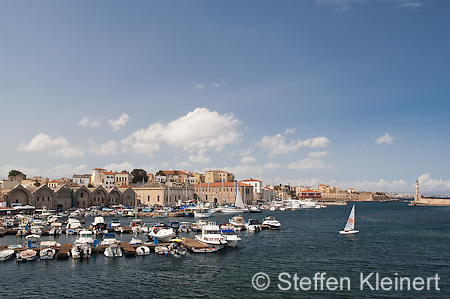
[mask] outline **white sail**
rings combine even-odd
[[[355,207],[354,204],[350,214],[344,229],[344,231],[349,231],[354,230],[355,223],[354,225],[355,217]]]
[[[244,208],[244,204],[238,187],[236,187],[236,193],[234,206],[238,208],[244,209],[242,208]]]

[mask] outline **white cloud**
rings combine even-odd
[[[330,169],[330,167],[325,165],[325,163],[321,160],[306,158],[308,159],[305,159],[290,163],[288,166],[289,169],[298,170],[304,170],[323,169]]]
[[[256,144],[261,148],[268,151],[269,157],[282,154],[286,154],[297,151],[303,147],[319,148],[326,147],[331,141],[326,137],[317,137],[308,139],[303,141],[301,140],[291,140],[288,144],[286,141],[287,137],[286,135],[291,134],[296,130],[292,129],[288,129],[282,134],[278,134],[274,136],[265,136]]]
[[[246,164],[251,163],[253,163],[257,161],[254,157],[250,156],[244,156],[246,157],[242,157],[241,162],[242,163]]]
[[[181,148],[191,153],[197,150],[204,150],[211,148],[221,151],[226,145],[240,141],[242,135],[237,130],[237,126],[241,123],[232,114],[226,115],[221,115],[217,112],[212,112],[205,108],[198,108],[188,114],[169,123],[165,126],[159,123],[152,124],[146,129],[142,129],[137,131],[122,141],[124,151],[130,148],[132,152],[151,156],[160,149],[160,143],[163,142],[175,147]]]
[[[281,168],[281,166],[279,164],[271,162],[270,162],[266,164],[265,163],[264,168],[271,170],[275,170]]]
[[[84,127],[88,127],[95,128],[101,125],[101,120],[99,119],[93,120],[91,121],[88,117],[84,117],[78,122],[77,122],[79,126]]]
[[[237,165],[233,167],[224,167],[223,170],[234,174],[237,180],[245,179],[250,177],[254,177],[262,174],[264,170],[263,167],[259,166],[251,165]]]
[[[418,178],[419,186],[419,193],[424,193],[421,191],[428,192],[442,192],[444,191],[449,192],[450,190],[450,180],[444,181],[446,180],[438,179],[433,179],[429,173],[427,173],[422,175]]]
[[[219,83],[215,82],[208,84],[194,84],[194,87],[196,91],[200,91],[207,88],[211,87],[218,88],[222,87],[223,86]],[[220,80],[222,84],[226,84],[227,83],[223,80]]]
[[[113,129],[115,131],[119,130],[122,126],[125,126],[129,119],[129,117],[126,113],[122,113],[122,114],[117,120],[111,119],[107,121],[108,125],[110,125]]]
[[[390,181],[383,179],[378,180],[380,181],[368,181],[366,180],[360,181],[342,182],[337,184],[338,187],[342,189],[354,188],[360,191],[381,192],[394,192],[403,191],[410,188],[408,184],[405,180],[398,180]]]
[[[389,144],[393,142],[394,140],[395,139],[388,134],[390,133],[386,133],[385,135],[377,139],[376,142],[377,144],[381,144],[384,143]]]
[[[314,0],[317,4],[325,6],[329,6],[334,8],[338,11],[346,11],[351,9],[352,5],[358,3],[370,3],[375,1],[373,0]],[[405,8],[415,9],[420,7],[424,5],[424,1],[418,0],[378,0],[378,2],[388,2],[393,4],[398,7]]]
[[[322,180],[318,178],[314,178],[310,179],[299,179],[290,181],[291,186],[317,187],[320,184],[326,184],[332,186],[334,185],[334,181],[329,182],[325,182]]]
[[[107,170],[107,171],[120,172],[124,170],[131,172],[134,168],[133,164],[132,164],[128,162],[124,162],[119,164],[114,163],[104,166],[103,168]]]
[[[189,160],[189,162],[196,163],[208,163],[210,162],[210,158],[206,156],[205,157],[206,149],[202,149],[200,150],[199,150],[197,155],[190,155]]]
[[[317,152],[317,151],[315,152],[311,152],[309,153],[309,157],[314,158],[319,158],[324,156],[327,155],[327,151],[323,151]]]
[[[61,136],[53,139],[49,135],[42,133],[37,135],[30,141],[28,143],[24,142],[17,147],[17,151],[26,152],[47,152],[53,156],[68,158],[76,158],[84,156],[82,150],[76,147],[72,146],[68,140]]]
[[[89,137],[90,150],[93,154],[100,155],[104,156],[115,155],[118,153],[118,146],[117,142],[113,141],[112,140],[102,144],[96,144],[91,137],[90,139]]]

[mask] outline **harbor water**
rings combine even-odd
[[[422,298],[450,298],[450,207],[410,207],[404,202],[389,202],[385,203],[356,203],[356,213],[355,228],[361,231],[353,235],[341,235],[337,232],[343,229],[352,206],[330,206],[325,209],[318,209],[294,211],[281,211],[241,214],[245,219],[254,218],[260,221],[267,215],[274,215],[281,223],[281,230],[265,230],[254,233],[244,231],[240,232],[242,239],[236,248],[227,248],[215,253],[190,253],[180,257],[151,255],[143,257],[106,258],[103,254],[94,254],[87,260],[38,260],[19,264],[13,259],[0,263],[0,298],[294,298],[385,298],[389,297]],[[407,277],[412,281],[419,276],[415,289],[411,282],[409,291],[405,283],[402,290],[393,283],[388,291],[376,283],[377,274],[379,278],[388,277],[393,282],[400,277]],[[12,236],[0,237],[0,245],[24,243],[25,239]],[[76,237],[63,235],[55,238],[42,236],[42,240],[55,240],[60,243],[73,243]],[[207,220],[226,222],[234,215],[219,214]],[[192,218],[159,218],[168,224],[170,220],[187,221],[196,221]],[[123,241],[129,241],[133,235],[116,235]],[[181,237],[193,238],[196,233],[180,233]],[[314,282],[314,277],[324,277],[323,284]],[[325,281],[333,276],[338,282],[336,290],[331,280]],[[427,289],[427,278],[437,276],[439,280],[430,280]],[[121,218],[122,223],[127,225],[131,218]],[[420,285],[420,278],[424,279],[423,289],[417,290]],[[157,222],[153,219],[143,218],[144,222]],[[91,218],[86,218],[86,226],[92,222]],[[145,235],[139,235],[141,239],[146,240]],[[338,285],[342,280],[343,288]],[[112,219],[104,218],[108,223]]]

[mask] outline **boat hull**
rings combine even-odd
[[[339,231],[339,233],[344,235],[351,234],[355,234],[359,232],[359,230],[352,230],[348,231]]]

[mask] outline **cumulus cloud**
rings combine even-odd
[[[90,139],[89,137],[90,150],[93,154],[100,155],[104,156],[115,155],[118,153],[118,143],[112,140],[102,144],[96,144],[91,137]]]
[[[206,149],[202,149],[200,150],[199,150],[197,155],[190,155],[189,160],[189,162],[196,163],[208,163],[210,162],[210,158],[206,156],[205,157]]]
[[[84,127],[96,128],[96,127],[100,126],[101,122],[101,120],[99,119],[93,120],[91,121],[88,117],[84,117],[79,121],[77,122],[79,126]]]
[[[403,180],[398,180],[390,181],[383,179],[378,180],[380,181],[366,181],[368,180],[358,181],[342,182],[337,184],[338,187],[342,189],[352,188],[356,189],[360,191],[366,191],[375,192],[379,191],[384,192],[397,192],[401,191],[408,190],[410,186],[408,185],[407,181]]]
[[[138,130],[122,141],[124,151],[128,149],[135,153],[151,156],[160,149],[160,143],[164,142],[172,146],[183,149],[191,153],[195,151],[204,150],[212,148],[220,152],[226,145],[240,141],[242,135],[237,130],[237,126],[241,123],[232,114],[222,115],[214,111],[212,112],[205,108],[198,108],[193,111],[165,125],[158,123],[152,124],[146,129]]]
[[[69,141],[61,136],[53,139],[48,134],[40,133],[27,143],[28,142],[23,142],[17,147],[17,151],[26,152],[47,152],[52,156],[68,158],[77,158],[83,156],[82,150],[77,147],[71,145]]]
[[[325,165],[325,163],[321,160],[306,158],[308,159],[305,159],[293,162],[288,165],[288,168],[294,170],[304,170],[323,169],[330,169],[330,167]]]
[[[289,142],[286,141],[288,134],[291,134],[296,130],[292,129],[287,129],[284,133],[273,136],[265,136],[256,144],[261,148],[268,151],[269,158],[276,155],[285,154],[291,153],[297,151],[303,147],[319,148],[326,147],[331,141],[326,137],[316,137],[304,140],[292,140]]]
[[[129,119],[129,117],[126,113],[122,113],[122,114],[117,120],[111,119],[107,121],[108,125],[110,125],[113,129],[115,131],[119,130],[121,127],[125,126]]]
[[[250,156],[244,156],[243,158],[242,156],[241,163],[247,164],[250,163],[252,163],[256,162],[256,159],[254,157]]]
[[[309,157],[314,158],[319,158],[324,156],[327,155],[327,151],[317,151],[315,152],[311,152],[309,153]]]
[[[444,191],[449,192],[450,190],[450,180],[444,181],[446,180],[438,179],[433,179],[429,173],[424,173],[426,174],[421,175],[418,179],[420,191],[422,194],[422,191],[429,192],[440,192]]]
[[[271,170],[275,170],[281,168],[281,166],[279,164],[271,162],[270,162],[266,164],[265,163],[264,168]]]
[[[125,170],[129,172],[131,172],[134,168],[133,164],[128,162],[122,162],[124,163],[117,164],[115,163],[109,164],[103,167],[105,169],[109,171],[118,172],[120,172]]]
[[[254,177],[262,174],[264,170],[263,167],[259,166],[251,165],[237,165],[233,167],[224,167],[223,170],[234,174],[237,179],[239,180],[251,177]]]
[[[390,133],[385,133],[385,135],[377,139],[376,142],[377,144],[381,144],[384,143],[389,144],[393,142],[394,140],[394,138],[393,137],[388,134]]]

